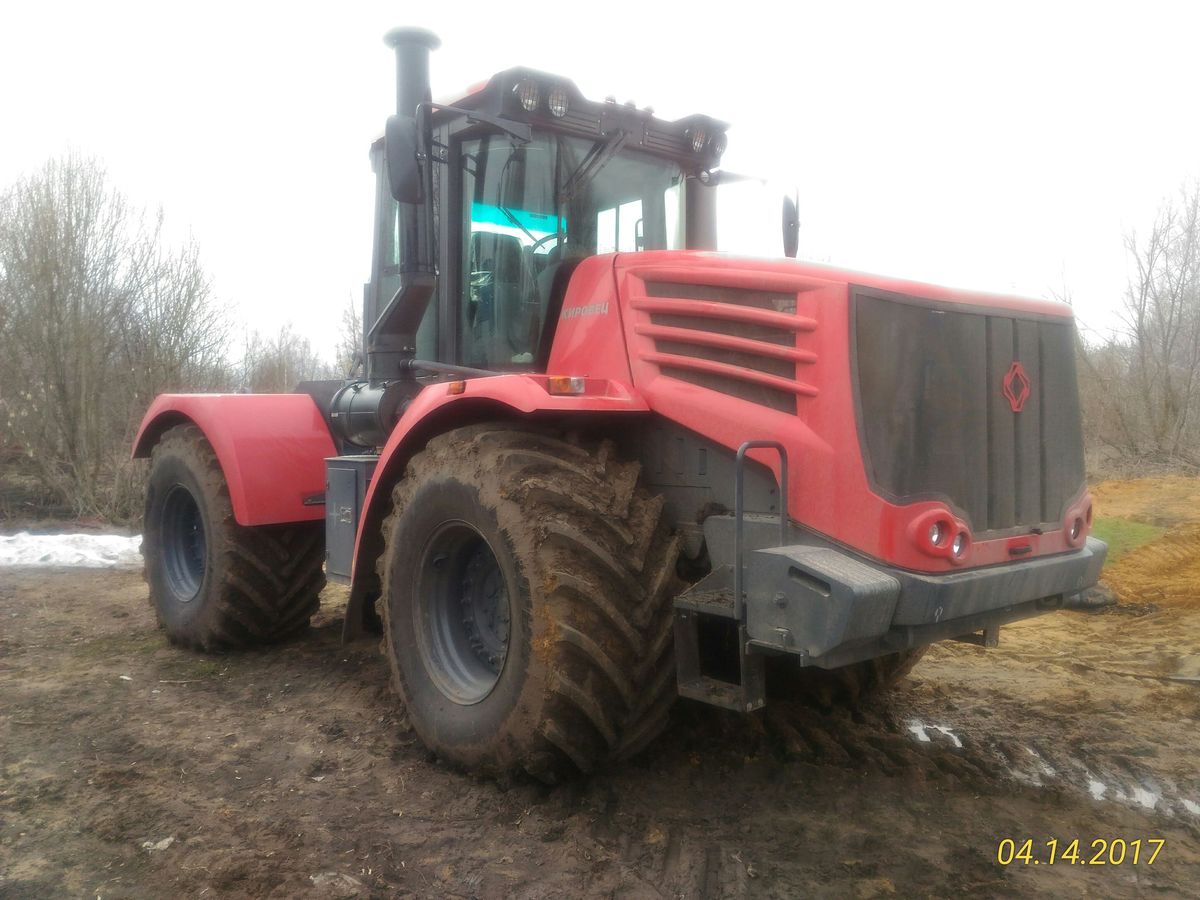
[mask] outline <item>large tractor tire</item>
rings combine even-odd
[[[661,522],[662,500],[638,488],[639,464],[614,460],[609,441],[589,448],[546,433],[495,424],[465,428],[438,437],[412,459],[393,493],[394,509],[384,525],[386,548],[379,562],[386,647],[396,687],[418,736],[441,758],[473,771],[496,774],[523,769],[543,781],[635,754],[663,729],[676,694],[670,600],[679,587],[675,570],[680,545]]]
[[[236,523],[225,478],[212,446],[195,425],[181,425],[168,430],[153,450],[147,490],[142,551],[151,601],[160,625],[172,642],[203,651],[232,649],[279,641],[306,628],[319,603],[318,596],[325,584],[322,522],[246,527]]]
[[[823,707],[846,706],[856,707],[884,693],[907,675],[926,652],[927,647],[923,646],[829,670],[812,667],[798,667],[793,659],[786,657],[775,657],[770,661],[776,664],[768,669],[768,689],[776,698],[811,702]]]

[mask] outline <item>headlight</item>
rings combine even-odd
[[[691,130],[691,141],[694,153],[700,153],[703,149],[707,140],[707,132],[702,128],[696,127]]]
[[[966,534],[960,531],[954,538],[951,548],[952,553],[956,557],[961,557],[966,549],[967,541]]]
[[[569,107],[569,100],[566,90],[561,86],[556,86],[551,91],[548,97],[548,106],[552,115],[558,118],[565,116]]]
[[[538,84],[531,79],[524,79],[515,86],[514,91],[517,95],[523,108],[527,111],[532,112],[537,108],[539,97],[539,91]]]

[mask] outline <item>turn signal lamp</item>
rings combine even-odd
[[[585,393],[586,379],[580,376],[548,376],[548,392],[553,395],[579,395]]]

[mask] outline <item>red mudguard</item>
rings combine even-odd
[[[355,584],[359,584],[360,564],[374,559],[381,549],[380,523],[389,506],[390,489],[402,475],[407,461],[432,436],[477,422],[508,419],[530,419],[540,413],[553,415],[560,424],[570,414],[633,414],[649,412],[644,400],[626,385],[612,380],[588,378],[583,395],[565,396],[550,394],[546,375],[513,374],[471,379],[465,382],[433,384],[423,390],[407,408],[381,452],[378,466],[369,488],[359,524],[355,550]],[[463,387],[461,393],[450,393],[459,386]]]
[[[336,455],[331,435],[315,402],[306,394],[167,394],[158,396],[145,415],[134,444],[133,457],[146,458],[165,430],[180,424],[195,423],[212,445],[228,483],[235,519],[244,527],[324,519],[325,458]]]

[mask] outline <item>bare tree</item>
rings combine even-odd
[[[339,374],[351,376],[356,368],[364,363],[362,359],[363,327],[360,304],[351,296],[347,305],[343,310],[339,332],[336,361],[336,367]]]
[[[265,337],[257,331],[248,337],[241,368],[241,382],[243,389],[256,393],[289,392],[301,381],[338,377],[331,367],[313,348],[309,340],[296,334],[290,324],[285,324],[273,337]]]
[[[208,283],[193,245],[174,252],[162,245],[161,216],[149,221],[109,184],[98,162],[73,155],[51,161],[0,196],[0,417],[8,443],[23,447],[43,482],[79,513],[126,517],[136,513],[138,481],[126,459],[132,430],[151,396],[164,389],[201,386],[220,379],[224,319],[211,302]]]
[[[1122,309],[1126,332],[1120,338],[1085,346],[1082,356],[1084,410],[1089,436],[1127,458],[1166,464],[1200,465],[1200,183],[1183,187],[1176,202],[1165,204],[1145,238],[1131,232],[1125,242],[1133,268]]]
[[[1131,234],[1125,244],[1136,265],[1136,275],[1126,294],[1125,317],[1132,339],[1131,377],[1139,404],[1126,418],[1124,425],[1132,444],[1140,443],[1155,453],[1171,456],[1190,455],[1196,462],[1195,419],[1197,412],[1197,375],[1200,370],[1200,184],[1183,190],[1177,203],[1164,207],[1144,243]]]

